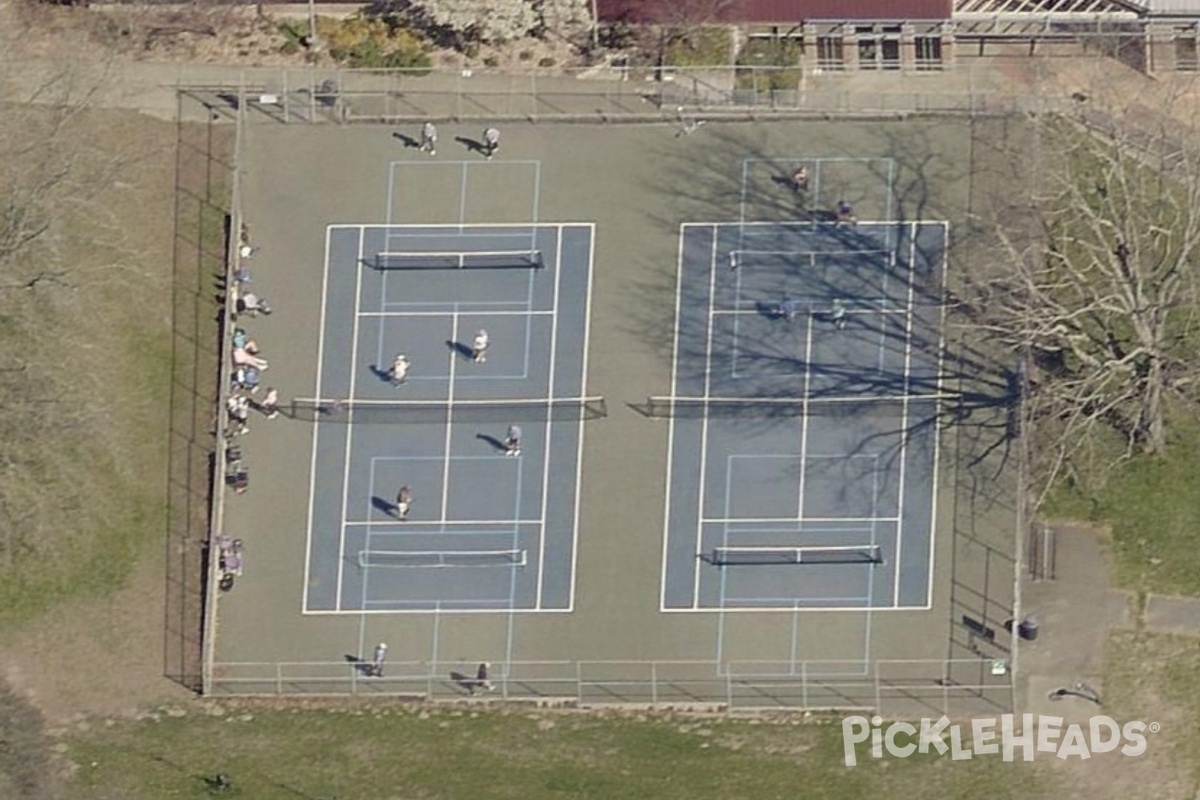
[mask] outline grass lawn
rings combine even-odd
[[[1159,457],[1137,456],[1113,469],[1105,478],[1086,490],[1062,492],[1047,507],[1048,516],[1080,518],[1106,526],[1111,532],[1110,546],[1115,585],[1136,592],[1200,596],[1200,550],[1194,546],[1200,527],[1200,493],[1196,487],[1196,477],[1200,472],[1200,425],[1189,419],[1175,419],[1172,440],[1166,453]]]
[[[1052,796],[1051,779],[1027,765],[1006,763],[995,757],[952,763],[948,757],[870,760],[867,748],[859,746],[859,767],[847,768],[843,762],[840,722],[807,721],[800,723],[603,714],[579,714],[349,704],[281,710],[252,705],[228,708],[221,716],[165,710],[140,721],[121,722],[70,737],[66,755],[77,767],[73,784],[78,796],[98,800],[160,800],[211,796],[205,778],[224,772],[236,786],[220,795],[261,800],[337,797],[341,800],[390,800],[394,798],[519,798],[523,800],[586,798],[721,800],[843,800],[909,793],[941,798],[1033,799]]]

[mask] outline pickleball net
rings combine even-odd
[[[527,563],[527,550],[470,550],[416,551],[360,550],[356,556],[360,568],[376,567],[399,568],[467,568],[490,567],[524,567]]]
[[[286,412],[291,418],[306,421],[338,423],[389,424],[424,423],[433,424],[463,423],[500,424],[549,421],[560,422],[581,422],[607,417],[607,405],[603,396],[582,397],[494,400],[351,400],[312,398],[298,398],[292,401]]]
[[[544,265],[542,252],[536,249],[526,250],[507,250],[456,252],[442,251],[381,251],[364,261],[375,270],[448,270],[471,269],[541,269]]]
[[[922,413],[946,404],[953,405],[962,398],[954,394],[919,394],[915,395],[870,395],[791,397],[786,398],[665,396],[651,396],[640,409],[645,416],[663,418],[736,418],[767,419],[775,417],[893,417],[907,410]]]
[[[866,564],[875,565],[884,563],[881,547],[874,545],[847,545],[841,546],[716,546],[706,558],[715,566],[762,566],[781,565],[790,566],[828,564]]]

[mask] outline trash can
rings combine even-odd
[[[1025,615],[1018,625],[1018,633],[1021,638],[1029,641],[1033,641],[1037,639],[1039,630],[1039,624],[1035,616],[1031,615]]]

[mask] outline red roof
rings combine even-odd
[[[595,0],[600,21],[609,22],[623,20],[631,22],[688,22],[765,23],[795,24],[802,21],[829,20],[947,20],[951,18],[953,0]]]

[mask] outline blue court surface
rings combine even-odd
[[[649,413],[671,418],[662,605],[664,610],[841,609],[926,608],[930,605],[939,421],[951,399],[940,391],[940,369],[946,224],[933,222],[858,224],[690,224],[682,227],[672,397],[650,399]]]
[[[605,413],[602,401],[584,398],[593,228],[579,223],[505,226],[334,226],[328,229],[320,351],[314,397],[297,399],[289,413],[313,422],[313,456],[305,612],[568,611],[572,608],[583,420]],[[489,344],[481,362],[472,353],[477,332],[486,330]],[[410,363],[402,382],[394,382],[392,368],[398,353]],[[412,502],[404,519],[396,501],[400,487],[409,487]],[[506,451],[512,425],[521,429],[519,454]]]

